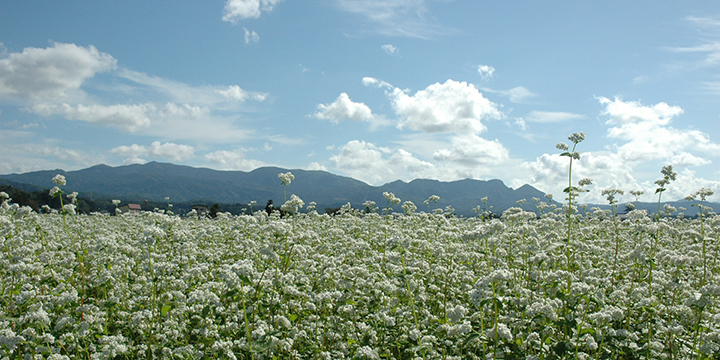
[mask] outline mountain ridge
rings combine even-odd
[[[411,201],[422,210],[424,201],[433,194],[441,197],[437,207],[452,206],[458,215],[473,216],[472,209],[482,204],[482,197],[488,197],[488,204],[498,213],[511,206],[518,206],[516,202],[524,198],[529,200],[528,195],[541,197],[545,194],[529,185],[525,185],[515,190],[507,186],[500,180],[480,180],[468,179],[446,182],[429,179],[415,179],[409,182],[398,180],[378,186],[373,186],[356,179],[319,170],[287,169],[271,166],[258,168],[251,171],[226,171],[157,162],[151,162],[144,164],[123,165],[114,167],[102,164],[79,170],[67,171],[60,169],[1,175],[0,179],[30,186],[50,188],[54,185],[51,180],[57,173],[66,176],[67,185],[62,188],[67,192],[77,191],[81,193],[139,201],[146,200],[162,201],[167,196],[171,202],[188,202],[247,203],[255,200],[260,207],[272,198],[277,205],[284,201],[284,189],[277,175],[289,171],[296,177],[287,188],[287,195],[296,194],[307,203],[314,201],[320,210],[326,207],[338,207],[349,202],[358,209],[366,201],[374,201],[379,208],[387,205],[383,192],[392,192],[403,201]]]

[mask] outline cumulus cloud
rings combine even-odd
[[[353,177],[371,184],[376,185],[392,179],[406,178],[411,174],[415,177],[421,177],[435,167],[430,163],[420,160],[407,151],[400,149],[393,153],[389,148],[381,147],[374,144],[358,140],[352,140],[341,147],[340,153],[330,158],[336,168]]]
[[[495,72],[495,68],[491,66],[487,65],[479,65],[478,68],[478,72],[482,79],[486,80],[492,77],[494,72]]]
[[[205,155],[205,158],[213,164],[217,165],[218,168],[222,170],[234,170],[249,171],[267,165],[261,161],[246,158],[247,149],[239,148],[231,151],[225,150],[212,152]]]
[[[558,112],[536,111],[531,111],[525,118],[526,121],[540,123],[552,123],[583,119],[584,117],[583,115],[570,113],[566,112]]]
[[[452,139],[450,143],[421,140],[414,144],[412,139],[404,143],[412,147],[428,143],[433,147],[441,146],[432,157],[432,161],[424,160],[415,153],[402,148],[396,150],[359,140],[350,141],[339,148],[339,152],[332,156],[330,160],[335,170],[373,185],[378,185],[400,179],[406,181],[418,178],[450,181],[467,178],[481,179],[497,171],[507,171],[509,161],[507,151],[499,142],[488,141],[476,136],[472,135],[467,138],[457,137]],[[337,151],[334,147],[328,150]]]
[[[135,144],[128,146],[121,146],[111,149],[110,152],[126,158],[126,163],[144,163],[147,161],[143,157],[157,157],[167,159],[173,161],[183,161],[194,157],[195,149],[194,147],[187,145],[171,143],[162,143],[158,141],[154,141],[150,146],[146,146]]]
[[[283,0],[227,0],[224,7],[222,20],[235,24],[242,19],[255,18],[259,18],[263,12],[270,12],[279,3]]]
[[[317,171],[328,171],[326,167],[322,165],[317,162],[311,162],[306,168],[306,170]]]
[[[444,161],[457,163],[464,166],[471,167],[489,164],[498,164],[506,161],[509,157],[509,152],[498,140],[490,141],[473,134],[455,136],[451,140],[452,147],[437,150],[433,155],[433,158],[438,161]]]
[[[318,104],[316,112],[312,115],[319,119],[328,120],[337,124],[340,121],[356,121],[360,122],[365,121],[371,121],[374,117],[369,107],[363,103],[357,103],[350,100],[348,94],[343,92],[339,96],[333,103],[327,104]]]
[[[0,60],[0,97],[9,96],[17,96],[30,100],[64,98],[72,92],[79,89],[87,79],[91,78],[97,73],[116,69],[116,60],[111,56],[99,51],[93,46],[84,47],[73,44],[54,43],[52,47],[44,48],[27,47],[20,53],[12,53],[6,58]]]
[[[487,99],[470,83],[447,80],[444,84],[436,83],[411,95],[404,91],[396,88],[389,92],[395,112],[400,118],[399,128],[407,128],[420,131],[434,133],[481,133],[487,128],[481,121],[485,119],[499,119],[503,117],[496,104]]]
[[[607,117],[606,123],[609,127],[607,137],[618,142],[605,151],[595,152],[583,152],[584,143],[579,144],[581,158],[573,163],[573,178],[578,179],[587,177],[594,180],[596,189],[582,195],[580,201],[590,203],[604,203],[605,199],[601,194],[601,189],[620,188],[627,192],[631,190],[643,190],[647,194],[653,194],[656,187],[652,181],[661,177],[660,170],[663,165],[672,164],[679,173],[683,174],[683,180],[674,181],[667,192],[667,199],[680,199],[704,186],[713,189],[720,189],[720,182],[697,177],[691,167],[698,167],[711,164],[709,157],[720,156],[720,145],[711,141],[708,135],[699,131],[679,129],[670,126],[674,118],[682,114],[683,110],[679,107],[661,103],[653,105],[644,105],[637,101],[624,101],[618,98],[611,100],[600,96],[597,101],[604,106],[601,115]],[[562,191],[567,185],[568,157],[545,153],[534,161],[526,162],[521,166],[527,171],[527,178],[513,185],[521,185],[520,182],[526,182],[542,190],[564,198]],[[651,180],[647,180],[647,172],[657,168],[657,177],[650,176]],[[643,176],[642,180],[634,178],[639,169]],[[626,201],[632,200],[630,196],[625,195]]]
[[[675,117],[684,112],[679,106],[671,106],[663,102],[650,106],[646,106],[636,101],[624,101],[618,98],[611,100],[602,96],[598,100],[605,108],[602,113],[608,117],[607,124],[612,126],[608,131],[608,137],[626,142],[617,146],[617,152],[627,161],[669,160],[674,156],[690,150],[712,155],[720,154],[720,145],[711,141],[708,135],[700,131],[677,129],[669,125]],[[693,163],[699,163],[696,159]]]

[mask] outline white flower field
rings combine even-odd
[[[482,212],[475,218],[456,218],[450,209],[433,209],[440,197],[433,195],[426,200],[427,213],[408,201],[402,205],[403,213],[392,213],[392,206],[402,201],[392,193],[384,193],[388,206],[379,210],[369,201],[362,212],[345,205],[336,216],[318,214],[311,206],[302,214],[303,201],[295,195],[270,216],[264,211],[238,216],[222,213],[213,219],[192,213],[183,217],[161,210],[134,215],[76,215],[73,203],[64,205],[62,212],[39,214],[10,202],[5,193],[0,193],[0,359],[492,359],[720,359],[720,267],[719,258],[720,218],[702,203],[712,192],[705,188],[690,196],[700,210],[697,218],[661,217],[660,196],[676,175],[668,165],[657,182],[658,214],[651,217],[643,210],[633,210],[623,220],[611,210],[578,209],[575,199],[592,180],[584,179],[572,187],[572,160],[580,158],[574,147],[585,138],[583,132],[569,136],[574,145],[557,144],[570,161],[566,204],[562,207],[536,199],[535,213],[511,207],[497,220]],[[65,178],[58,174],[52,193],[61,197]],[[279,176],[286,191],[294,176],[288,173]],[[612,205],[619,189],[603,191]]]
[[[242,359],[516,359],[717,359],[720,339],[718,240],[720,217],[655,220],[636,210],[623,222],[607,211],[597,210],[573,216],[570,238],[563,209],[544,208],[542,217],[514,208],[504,212],[502,219],[458,218],[439,210],[407,214],[363,213],[354,209],[333,217],[313,211],[282,218],[261,212],[240,216],[221,215],[217,218],[182,217],[160,212],[131,216],[39,214],[5,203],[0,211],[0,233],[2,241],[0,304],[0,358],[13,359],[237,358]]]

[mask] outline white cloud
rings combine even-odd
[[[151,122],[148,114],[156,111],[154,104],[118,105],[114,105],[106,106],[93,104],[91,105],[84,105],[80,104],[75,106],[67,104],[62,104],[58,105],[46,103],[41,103],[33,106],[30,111],[39,115],[47,117],[54,115],[60,115],[70,120],[75,120],[122,128],[127,131],[132,132],[149,126]]]
[[[249,93],[236,85],[232,85],[225,89],[220,89],[214,90],[218,93],[228,98],[240,101],[244,101],[249,97]]]
[[[249,98],[256,101],[263,101],[268,97],[267,93],[247,91],[236,85],[232,85],[223,87],[219,86],[209,86],[195,87],[184,83],[125,69],[119,72],[119,76],[134,83],[131,91],[135,92],[144,97],[150,96],[155,97],[163,96],[165,100],[177,103],[185,103],[216,107],[221,108],[232,107],[242,103]],[[146,95],[142,90],[149,90]]]
[[[388,54],[391,55],[396,55],[400,52],[399,51],[394,45],[390,44],[385,44],[380,47]]]
[[[328,171],[326,167],[322,165],[317,162],[311,162],[306,168],[306,170],[317,171]]]
[[[129,146],[121,146],[111,149],[110,152],[121,156],[130,159],[129,163],[144,163],[145,161],[140,157],[148,157],[148,156],[164,158],[173,161],[183,161],[194,157],[195,151],[194,147],[187,145],[171,143],[163,143],[156,141],[149,146],[144,146],[136,144],[133,144]]]
[[[506,161],[509,157],[509,152],[498,140],[490,141],[473,134],[461,135],[451,138],[452,147],[437,150],[432,156],[436,161],[456,163],[463,166],[470,167],[491,164],[498,164]]]
[[[0,151],[0,173],[4,174],[15,173],[24,173],[26,172],[60,168],[67,170],[74,170],[91,166],[106,161],[102,156],[81,150],[55,145],[58,141],[53,139],[45,139],[44,143],[19,143],[15,142],[12,146],[4,146],[2,151]],[[7,145],[9,140],[4,131],[0,131],[0,137]],[[15,136],[13,140],[20,140],[24,141],[29,140],[24,136]],[[9,134],[12,136],[18,134]]]
[[[612,100],[602,97],[598,101],[605,107],[601,114],[608,117],[608,138],[619,141],[604,152],[583,152],[584,144],[579,144],[578,149],[581,153],[581,158],[573,162],[573,175],[574,183],[579,179],[587,177],[593,179],[595,185],[590,187],[591,191],[581,195],[580,201],[587,203],[606,203],[601,193],[602,189],[617,188],[625,190],[643,190],[647,194],[654,194],[656,186],[652,181],[661,177],[660,170],[663,165],[672,164],[679,173],[684,175],[672,183],[664,199],[670,200],[683,198],[703,186],[710,188],[720,188],[720,182],[697,177],[688,167],[700,167],[712,163],[706,157],[720,155],[720,145],[711,141],[708,135],[699,131],[678,129],[669,126],[673,119],[683,113],[682,108],[662,103],[648,106],[635,101]],[[560,156],[556,154],[544,154],[533,161],[525,162],[522,166],[527,172],[527,177],[522,180],[516,180],[514,186],[526,182],[542,190],[556,195],[556,200],[562,201],[565,197],[561,190],[568,186],[568,158]],[[626,194],[623,201],[629,201],[633,198]],[[643,175],[642,180],[634,177],[639,173]],[[658,169],[655,177],[652,169]],[[646,198],[641,201],[653,201]]]
[[[568,121],[573,120],[583,119],[585,116],[579,114],[575,114],[566,112],[558,112],[536,111],[531,111],[524,120],[531,122],[544,123],[552,123]]]
[[[337,124],[340,121],[356,121],[360,122],[365,121],[371,121],[375,117],[368,106],[363,103],[357,103],[350,100],[348,94],[343,92],[339,96],[334,102],[326,105],[321,103],[317,107],[318,111],[313,114],[313,116],[319,119],[328,120]]]
[[[363,30],[376,32],[388,36],[397,36],[421,38],[427,38],[432,36],[448,34],[451,30],[439,24],[429,15],[429,11],[424,0],[338,0],[334,3],[343,11],[358,15],[367,21],[371,26],[364,26]]]
[[[508,96],[511,102],[516,103],[522,103],[526,101],[531,98],[538,96],[523,86],[519,86],[508,90],[498,92],[503,95]]]
[[[447,80],[444,84],[436,83],[411,95],[402,90],[396,88],[389,92],[395,112],[400,118],[399,128],[407,127],[412,130],[417,130],[427,132],[450,133],[481,133],[487,128],[481,121],[488,118],[501,119],[503,114],[498,110],[498,106],[487,99],[470,83]]]
[[[402,148],[395,150],[359,140],[353,140],[340,147],[338,153],[330,158],[335,170],[373,185],[378,185],[400,179],[406,181],[418,178],[450,181],[467,178],[480,179],[496,171],[503,173],[507,171],[509,160],[503,161],[508,154],[501,145],[471,135],[470,139],[454,139],[446,153],[438,154],[438,158],[431,162],[421,159],[414,153]],[[448,144],[427,139],[409,140],[405,144],[416,147],[424,144],[429,144],[433,147],[447,147]],[[474,155],[483,159],[471,159]],[[500,168],[491,168],[494,163]],[[335,147],[328,150],[334,151]]]
[[[697,166],[708,165],[712,161],[698,157],[686,152],[682,152],[682,153],[675,155],[670,159],[670,163],[678,167],[684,167]]]
[[[492,77],[494,72],[495,72],[495,68],[493,66],[485,65],[479,65],[478,68],[478,72],[482,79],[486,80]]]
[[[267,165],[261,161],[246,158],[245,154],[248,150],[243,148],[239,148],[232,151],[223,150],[205,154],[205,158],[213,164],[218,165],[219,169],[226,170],[236,170],[249,171]]]
[[[244,28],[244,39],[246,44],[255,43],[259,43],[260,39],[259,35],[253,30],[254,31],[247,30],[249,29]]]
[[[673,118],[684,112],[680,107],[661,103],[651,106],[645,106],[636,101],[624,101],[618,98],[611,100],[600,96],[599,102],[606,107],[602,114],[608,116],[607,124],[612,126],[608,131],[608,137],[626,141],[621,145],[617,146],[617,152],[624,159],[630,161],[671,160],[673,156],[692,150],[716,156],[720,153],[720,145],[711,141],[708,135],[696,130],[681,130],[669,126]],[[693,163],[697,164],[701,162],[694,159]]]
[[[511,102],[516,103],[523,103],[527,101],[532,98],[539,96],[526,88],[522,86],[518,86],[508,90],[495,90],[488,88],[481,88],[484,92],[496,93],[508,97]]]
[[[691,16],[686,18],[686,20],[692,23],[695,27],[704,31],[709,30],[709,33],[704,34],[704,43],[699,45],[688,47],[676,47],[669,50],[682,53],[698,53],[705,54],[705,57],[700,64],[704,66],[715,66],[720,65],[720,20],[708,17],[695,17]]]
[[[387,159],[383,158],[383,154],[387,154],[391,151],[387,148],[383,148],[367,142],[358,140],[353,140],[343,145],[339,154],[329,157],[335,167],[346,173],[352,177],[372,184],[378,184],[392,176],[392,170],[388,165]]]
[[[222,20],[236,24],[240,19],[255,18],[259,18],[263,12],[270,12],[279,3],[283,0],[228,0],[224,7]]]
[[[392,88],[392,85],[386,82],[377,79],[372,77],[363,77],[362,81],[363,85],[368,86],[375,86],[380,88],[383,87]]]
[[[110,55],[100,52],[93,46],[83,47],[72,44],[54,43],[52,47],[44,48],[27,47],[20,53],[12,53],[6,58],[0,60],[0,96],[17,96],[34,100],[45,100],[68,97],[70,93],[79,89],[87,79],[91,78],[97,73],[111,70],[116,67],[116,60]]]

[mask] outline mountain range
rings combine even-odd
[[[256,209],[264,206],[271,198],[278,207],[284,202],[285,190],[278,176],[279,173],[292,172],[295,178],[287,188],[287,197],[294,193],[307,203],[314,201],[320,211],[325,208],[339,207],[349,202],[356,208],[362,208],[365,201],[373,201],[381,208],[387,206],[387,201],[383,196],[383,192],[392,192],[403,201],[412,201],[421,210],[429,211],[424,203],[432,194],[441,197],[437,205],[431,202],[431,208],[452,206],[458,215],[471,216],[476,214],[471,210],[480,205],[485,209],[482,198],[487,196],[489,205],[497,213],[516,205],[518,200],[525,199],[532,203],[533,196],[544,200],[544,193],[527,184],[514,190],[499,180],[474,180],[470,179],[448,182],[420,179],[409,182],[397,181],[378,186],[372,186],[357,180],[323,171],[262,167],[249,172],[237,171],[222,171],[156,162],[113,167],[104,164],[76,171],[48,170],[16,174],[0,175],[0,182],[30,191],[54,186],[51,180],[57,173],[66,176],[67,185],[62,188],[66,192],[78,191],[85,198],[118,198],[125,202],[162,201],[168,196],[171,202],[194,202],[200,204],[222,203],[227,204],[257,202]]]
[[[0,175],[0,185],[9,185],[25,191],[36,191],[53,187],[52,178],[57,174],[64,174],[68,184],[62,188],[66,193],[76,191],[84,198],[95,199],[121,199],[123,203],[151,201],[164,203],[167,196],[171,203],[200,204],[246,204],[255,200],[254,210],[263,208],[268,200],[273,200],[276,207],[283,204],[285,197],[285,189],[278,177],[280,173],[292,172],[295,178],[287,188],[287,197],[294,193],[307,204],[313,200],[319,212],[327,208],[337,208],[349,202],[355,208],[362,208],[365,201],[374,201],[379,208],[387,207],[387,200],[383,196],[383,192],[392,192],[403,201],[412,201],[421,212],[452,205],[457,215],[474,216],[472,209],[480,206],[482,210],[490,207],[495,214],[501,214],[506,208],[520,206],[517,201],[526,200],[522,207],[530,212],[535,209],[534,197],[548,202],[541,191],[527,184],[515,189],[508,187],[500,180],[477,180],[469,179],[447,182],[435,180],[419,179],[408,182],[398,180],[379,186],[372,186],[357,180],[324,171],[262,167],[249,172],[239,171],[223,171],[157,162],[112,167],[105,165],[98,165],[77,171],[49,170],[16,174]],[[690,202],[681,200],[667,203],[677,208],[684,207],[688,216],[696,214],[698,209]],[[637,208],[653,213],[657,212],[657,203],[636,203]],[[423,203],[432,195],[440,196],[439,204],[431,203],[429,208]],[[711,208],[720,209],[720,203],[707,203]],[[593,206],[608,209],[606,205],[589,205],[588,209]],[[481,201],[484,196],[488,198],[486,205]],[[397,204],[394,211],[401,211]],[[623,203],[618,210],[624,210]]]

